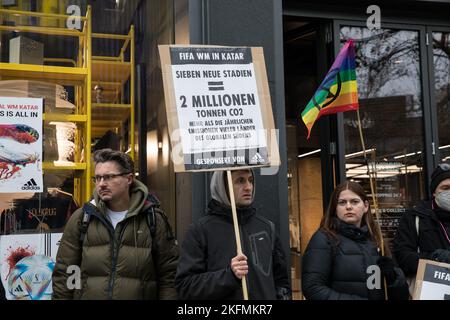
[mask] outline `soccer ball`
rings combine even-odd
[[[55,263],[50,257],[43,255],[35,255],[31,256],[28,256],[20,260],[13,268],[8,278],[8,290],[13,299],[18,300],[50,300],[52,293],[52,284],[51,286],[52,275]]]

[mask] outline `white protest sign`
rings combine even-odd
[[[415,300],[450,300],[450,264],[442,263],[429,260],[420,259],[419,262],[418,272],[416,278],[416,282],[413,299]]]
[[[261,48],[237,47],[160,46],[160,51],[165,88],[166,108],[174,153],[180,155],[179,162],[174,159],[175,171],[198,170],[209,170],[239,167],[277,165],[279,161],[278,150],[272,153],[271,144],[277,145],[268,136],[274,125],[263,56]]]
[[[0,97],[0,193],[33,192],[43,192],[42,161],[42,127],[43,99],[33,98],[24,98]]]

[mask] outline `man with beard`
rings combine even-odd
[[[253,300],[272,299],[291,299],[291,292],[288,278],[287,267],[279,239],[276,233],[274,224],[270,221],[256,213],[256,209],[252,206],[255,192],[253,171],[248,169],[232,171],[232,180],[242,243],[242,254],[237,254],[231,208],[227,185],[226,173],[222,171],[214,172],[210,186],[212,198],[208,206],[206,215],[190,226],[183,242],[180,257],[175,283],[180,299],[207,299],[234,300],[243,299],[241,279],[246,276],[249,299]]]
[[[104,149],[94,152],[95,174],[93,178],[95,188],[92,200],[74,213],[66,225],[57,255],[55,268],[53,274],[53,299],[176,299],[176,292],[173,285],[178,259],[178,252],[175,240],[165,214],[159,207],[159,201],[149,194],[145,185],[134,179],[134,165],[132,160],[127,154],[109,149]],[[72,279],[77,276],[76,268],[81,279]]]

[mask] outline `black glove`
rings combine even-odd
[[[436,249],[431,255],[431,259],[436,261],[446,263],[450,263],[450,250],[440,249]]]
[[[377,264],[380,268],[382,276],[385,278],[388,284],[392,284],[396,279],[397,275],[394,269],[395,267],[393,260],[390,258],[385,256],[382,256],[377,260]]]
[[[282,287],[277,287],[277,289],[276,296],[277,300],[292,300],[292,294],[290,290],[286,288]]]

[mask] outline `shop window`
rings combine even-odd
[[[450,138],[448,133],[450,126],[450,33],[434,32],[432,34],[434,70],[434,82],[435,97],[437,112],[440,157],[439,162],[445,162],[450,163]]]
[[[346,177],[363,185],[367,193],[371,194],[368,170],[375,176],[375,190],[381,218],[381,227],[386,239],[393,239],[400,217],[405,209],[411,207],[424,196],[423,174],[424,162],[424,134],[419,41],[419,31],[387,29],[372,30],[362,27],[343,26],[340,30],[341,45],[349,38],[355,39],[357,74],[361,124],[367,151],[367,163],[363,155],[356,112],[344,112],[344,121]]]
[[[56,0],[40,1],[20,0],[0,3],[0,107],[0,183],[2,187],[0,194],[0,286],[4,287],[7,299],[51,299],[51,273],[64,227],[74,211],[91,197],[94,184],[90,181],[94,171],[92,163],[92,152],[102,148],[113,148],[130,154],[138,168],[136,127],[140,120],[135,114],[135,104],[137,95],[135,73],[135,34],[134,13],[139,11],[137,2],[117,1],[91,1],[91,6],[87,6],[87,1]],[[29,98],[42,99],[42,106],[35,115],[19,111],[31,104]],[[23,271],[24,265],[31,270],[19,278],[15,273]],[[31,122],[38,114],[41,121]],[[7,114],[6,109],[18,110]]]

